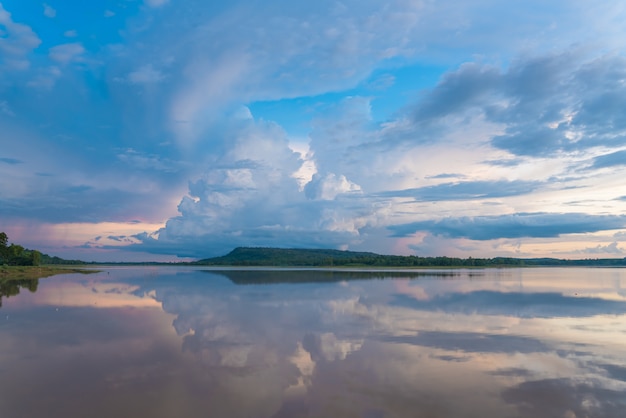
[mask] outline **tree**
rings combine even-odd
[[[25,260],[26,257],[24,257],[25,248],[20,245],[12,244],[7,247],[7,255],[5,258],[9,265],[26,265]]]
[[[7,261],[7,257],[8,253],[7,248],[8,241],[8,237],[6,233],[4,232],[0,232],[0,261],[5,262]]]
[[[37,266],[41,265],[41,260],[42,256],[40,252],[36,250],[33,250],[31,253],[31,260],[32,266]]]

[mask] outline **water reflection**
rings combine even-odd
[[[471,278],[484,276],[484,270],[428,270],[424,271],[416,270],[347,270],[312,269],[290,270],[276,270],[260,269],[225,269],[201,270],[206,273],[222,275],[230,280],[235,284],[242,285],[283,284],[321,283],[357,280],[386,280],[391,278],[402,279],[433,278],[448,279],[457,278]]]
[[[27,289],[31,292],[35,292],[37,290],[39,282],[38,279],[17,279],[15,280],[0,280],[0,307],[2,307],[2,301],[3,297],[7,298],[18,295],[21,289]]]
[[[462,270],[458,271],[407,272],[223,270],[205,271],[189,268],[126,268],[84,277],[66,276],[42,280],[36,293],[24,293],[6,300],[1,312],[7,317],[0,325],[0,398],[3,416],[55,416],[252,417],[525,417],[621,417],[626,406],[626,298],[623,293],[626,276],[623,270],[593,269]]]

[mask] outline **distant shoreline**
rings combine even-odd
[[[193,266],[243,268],[298,268],[367,269],[458,269],[545,267],[626,267],[626,258],[567,259],[549,258],[526,258],[504,257],[480,258],[464,258],[444,256],[392,255],[382,255],[376,253],[326,249],[276,248],[272,247],[237,247],[225,255],[221,256],[190,261],[169,262],[145,261],[136,262],[120,261],[96,262],[92,261],[66,260],[42,254],[41,269],[56,269],[60,271],[53,273],[49,270],[45,270],[43,278],[53,274],[74,272],[101,266]],[[0,272],[0,278],[9,274]]]
[[[239,247],[224,256],[204,259],[188,264],[210,266],[255,267],[322,267],[333,268],[337,267],[356,268],[403,268],[407,269],[420,268],[493,268],[516,267],[564,267],[568,266],[577,267],[626,267],[626,258],[604,259],[587,259],[571,260],[551,258],[525,258],[504,257],[482,258],[464,258],[441,256],[435,257],[387,255],[383,255],[369,252],[360,252],[325,249],[303,249],[260,247]]]

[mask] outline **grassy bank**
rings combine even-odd
[[[81,269],[73,267],[43,266],[0,266],[0,281],[28,279],[36,279],[43,278],[59,274],[79,273],[86,274],[98,272],[95,270]]]

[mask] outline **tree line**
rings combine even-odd
[[[534,266],[594,266],[619,267],[626,266],[626,258],[612,259],[592,259],[572,260],[549,258],[534,258],[526,259],[510,257],[478,258],[462,258],[442,256],[435,257],[386,255],[382,255],[368,252],[359,252],[322,249],[294,249],[251,247],[239,247],[224,256],[200,260],[193,264],[221,266],[291,266],[314,267],[396,267],[400,268],[421,267],[511,267]]]
[[[42,255],[38,250],[29,250],[20,245],[12,243],[8,246],[8,235],[4,232],[0,232],[0,263],[4,265],[23,266],[36,266],[41,265]]]
[[[53,257],[35,250],[27,249],[20,245],[13,243],[9,244],[9,238],[5,232],[0,232],[0,265],[17,266],[33,266],[57,264],[84,264],[84,262],[77,260],[66,260],[55,256]]]

